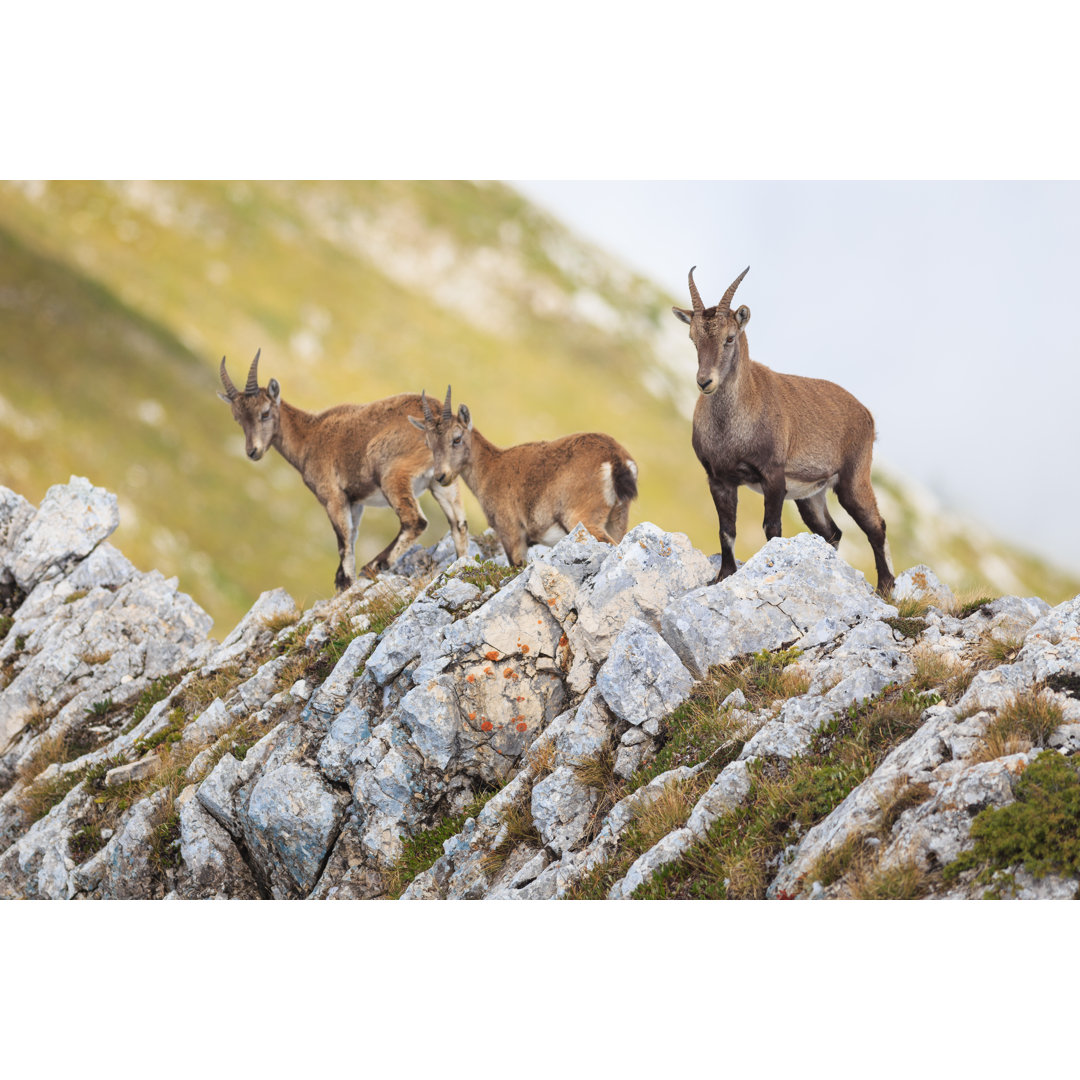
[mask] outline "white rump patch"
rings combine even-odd
[[[614,506],[616,501],[616,496],[612,476],[612,467],[610,462],[604,461],[600,467],[601,481],[605,502],[610,507]]]

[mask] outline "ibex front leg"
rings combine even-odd
[[[763,525],[767,541],[782,535],[782,513],[786,492],[786,478],[782,467],[778,467],[762,474],[762,491],[764,499],[764,516]]]
[[[348,500],[342,491],[334,491],[324,498],[324,506],[336,536],[339,555],[339,564],[335,577],[335,586],[338,591],[346,590],[355,580],[355,550],[353,545],[355,538],[354,520]]]
[[[718,516],[720,541],[722,557],[721,568],[715,581],[720,581],[734,573],[736,569],[734,550],[737,503],[737,485],[709,476],[709,486]]]

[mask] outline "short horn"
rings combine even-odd
[[[231,401],[235,400],[239,393],[228,374],[226,368],[225,358],[223,355],[220,368],[220,374],[221,380],[225,388],[227,397]]]
[[[689,286],[694,313],[699,313],[704,310],[704,306],[693,278],[693,273],[696,266],[691,268],[689,275]]]
[[[261,352],[261,347],[257,352],[248,373],[247,382],[245,387],[244,394],[248,396],[258,393],[259,388],[258,383],[258,364]]]
[[[446,397],[444,402],[442,416],[443,420],[449,421],[453,419],[451,404],[451,387],[448,385]]]
[[[729,287],[722,298],[719,305],[719,311],[724,312],[730,310],[730,304],[738,286],[750,269],[748,265],[744,270],[734,281]]]
[[[430,427],[434,427],[435,420],[427,399],[425,389],[421,396],[421,403],[426,424]]]

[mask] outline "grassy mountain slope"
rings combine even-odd
[[[214,615],[222,636],[261,590],[282,585],[306,603],[328,594],[337,557],[333,536],[322,510],[292,469],[275,454],[254,466],[244,458],[241,433],[216,395],[219,357],[227,353],[234,379],[241,383],[256,347],[263,348],[262,381],[276,375],[288,400],[310,410],[424,388],[441,397],[449,381],[484,433],[501,445],[584,430],[607,430],[630,449],[641,467],[641,495],[630,516],[687,532],[699,548],[716,550],[716,521],[701,470],[691,452],[686,411],[693,398],[691,347],[669,314],[670,297],[587,245],[505,185],[458,183],[94,183],[0,184],[0,482],[38,501],[48,486],[78,472],[120,494],[122,520],[116,543],[139,565],[179,575],[183,587]],[[903,482],[881,480],[897,569],[922,560],[954,569],[950,584],[1063,598],[1080,585],[1034,559],[943,524]],[[357,558],[367,559],[386,543],[398,524],[389,510],[370,510],[361,527]],[[741,494],[738,553],[743,559],[762,543],[760,496]],[[865,539],[838,511],[847,556],[863,570],[873,567]],[[445,520],[425,496],[429,544],[445,532]],[[483,515],[470,495],[466,501],[473,530],[483,527]],[[791,507],[785,531],[802,528]]]

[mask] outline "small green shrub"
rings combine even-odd
[[[497,591],[507,582],[520,574],[525,567],[502,566],[489,559],[482,559],[479,554],[473,557],[477,565],[463,567],[454,574],[460,579],[482,590],[492,585]]]
[[[134,746],[134,751],[140,757],[164,743],[178,743],[182,737],[187,718],[183,708],[175,707],[170,711],[168,726],[153,735],[137,740]]]
[[[956,613],[956,618],[965,619],[992,602],[994,598],[989,596],[980,596],[978,597],[961,603]]]
[[[104,847],[106,840],[102,837],[100,824],[95,821],[84,826],[74,833],[69,840],[68,848],[71,858],[78,864],[82,864]]]
[[[1010,869],[1022,864],[1036,879],[1052,873],[1067,877],[1080,875],[1080,776],[1072,763],[1054,751],[1044,751],[1030,765],[1015,786],[1016,801],[1003,807],[990,807],[978,814],[972,823],[971,834],[974,846],[943,868],[943,878],[952,882],[961,872],[978,868],[977,882],[989,885],[988,894],[997,895],[1015,885]]]

